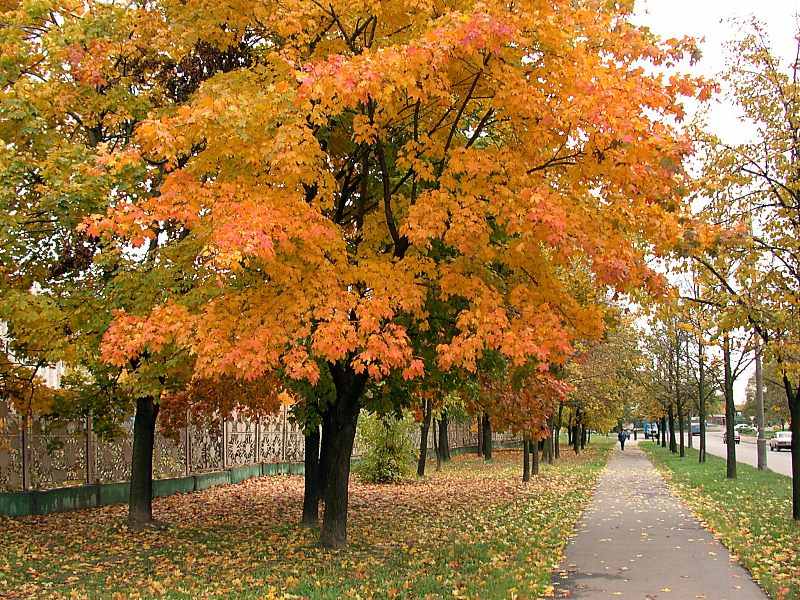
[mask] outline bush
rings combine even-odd
[[[413,432],[418,426],[409,414],[400,419],[389,416],[383,417],[373,414],[369,414],[359,420],[358,436],[364,452],[361,459],[353,469],[363,481],[370,483],[396,483],[414,474],[415,449],[412,439]]]

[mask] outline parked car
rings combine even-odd
[[[745,423],[741,423],[734,426],[734,430],[738,432],[742,430],[750,430],[754,429],[751,424]]]
[[[700,423],[698,422],[692,422],[691,425],[691,435],[700,435]]]
[[[740,439],[740,435],[738,431],[734,431],[733,437],[734,441],[735,444],[739,444],[741,440]],[[722,437],[723,443],[726,444],[728,443],[727,438],[727,432],[725,432]]]
[[[769,440],[769,447],[771,451],[779,451],[783,449],[787,449],[791,450],[792,435],[792,431],[780,431],[775,433],[775,436]]]

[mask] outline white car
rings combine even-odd
[[[775,436],[769,440],[769,446],[771,451],[779,451],[785,448],[791,450],[792,439],[792,435],[791,431],[780,431],[775,433]]]

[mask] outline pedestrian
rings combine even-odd
[[[627,438],[627,434],[624,430],[620,429],[620,431],[618,435],[618,439],[622,448],[620,449],[624,451],[625,442]]]
[[[637,440],[637,431],[634,427],[634,440]]]

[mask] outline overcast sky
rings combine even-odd
[[[714,76],[724,69],[726,61],[729,57],[725,43],[739,36],[742,18],[748,19],[754,16],[765,23],[775,53],[782,58],[787,67],[794,59],[796,48],[795,36],[798,29],[798,15],[800,11],[800,0],[637,0],[636,22],[647,26],[663,37],[678,37],[689,35],[699,39],[703,57],[690,71],[709,76]],[[718,135],[730,142],[743,142],[748,135],[749,129],[739,121],[737,111],[722,94],[716,101],[709,114],[709,125]],[[735,386],[736,404],[744,403],[746,383],[753,371],[752,367],[740,377]]]

